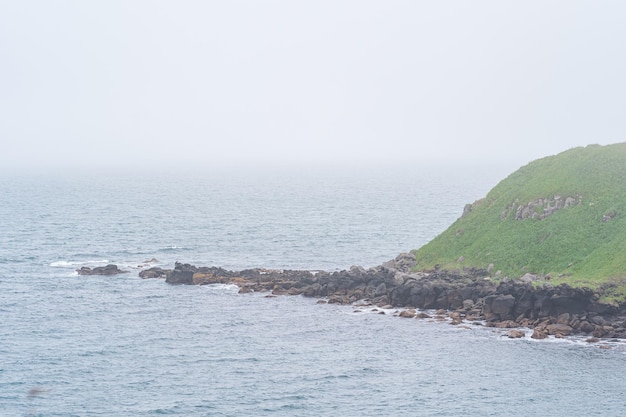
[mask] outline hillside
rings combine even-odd
[[[534,161],[510,175],[491,190],[485,198],[467,206],[462,216],[445,231],[428,244],[413,252],[418,262],[416,269],[431,269],[438,265],[443,269],[457,270],[470,267],[489,269],[494,277],[520,277],[527,273],[548,277],[553,284],[564,283],[574,286],[585,286],[593,289],[604,288],[604,295],[620,301],[624,299],[626,284],[626,142],[607,146],[591,145],[584,148],[574,148],[559,154]],[[605,293],[609,286],[612,294]]]

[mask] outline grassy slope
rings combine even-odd
[[[442,268],[457,269],[462,266],[485,268],[491,263],[505,276],[518,277],[527,272],[538,274],[550,274],[555,282],[566,282],[571,285],[595,288],[607,282],[625,282],[626,274],[626,143],[605,146],[593,145],[584,148],[577,148],[532,162],[509,176],[490,191],[486,198],[475,203],[471,212],[451,225],[449,229],[415,252],[418,260],[418,269],[427,269],[439,264]],[[581,195],[581,204],[559,210],[546,219],[515,220],[515,208],[503,221],[500,215],[518,199],[520,204],[525,204],[540,198],[553,198],[556,194],[563,197]],[[618,214],[610,221],[602,222],[603,216],[613,211]],[[461,263],[456,262],[461,256],[465,257]]]

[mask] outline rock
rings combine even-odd
[[[585,333],[591,333],[595,330],[595,326],[592,324],[586,321],[582,321],[579,326],[581,331]]]
[[[593,337],[586,339],[585,342],[590,343],[595,343],[599,342],[600,339],[595,337]]]
[[[569,324],[570,316],[570,314],[568,313],[563,313],[558,316],[557,321],[558,324]]]
[[[491,305],[491,312],[495,314],[506,315],[510,314],[512,310],[515,303],[515,297],[511,295],[501,295],[496,297],[493,301]]]
[[[593,324],[600,326],[602,326],[606,325],[607,322],[603,317],[599,316],[594,316],[589,318],[589,321]]]
[[[380,284],[376,287],[376,289],[374,295],[377,297],[388,294],[387,293],[387,289],[385,284],[384,282]]]
[[[544,285],[538,286],[510,279],[504,279],[497,283],[490,281],[485,269],[463,268],[459,271],[450,271],[439,268],[426,272],[411,272],[415,259],[414,254],[403,254],[383,265],[367,269],[355,265],[348,270],[334,272],[251,269],[237,272],[215,267],[197,267],[176,262],[174,270],[166,270],[156,267],[139,272],[141,278],[165,278],[170,284],[205,284],[220,283],[238,285],[242,293],[251,291],[290,295],[300,294],[318,299],[322,298],[337,304],[353,304],[365,299],[369,305],[382,306],[387,310],[401,309],[394,314],[404,317],[429,318],[428,313],[415,313],[412,309],[437,309],[438,320],[449,314],[452,322],[483,320],[500,328],[537,327],[537,334],[569,335],[577,332],[594,333],[598,337],[618,337],[626,333],[623,323],[626,316],[616,309],[611,310],[597,302],[597,295],[590,290],[570,287],[564,284],[552,286]],[[527,281],[536,279],[527,275]],[[84,267],[85,273],[92,271]]]
[[[533,333],[531,336],[532,339],[536,339],[539,340],[544,339],[548,337],[547,333],[537,329],[536,328],[533,332]]]
[[[568,325],[564,324],[560,324],[559,323],[555,324],[551,324],[546,327],[546,332],[551,335],[555,335],[559,334],[563,336],[567,336],[572,334],[573,332],[573,328]]]
[[[515,329],[514,330],[510,330],[507,334],[507,337],[510,338],[524,338],[525,336],[525,332],[521,330]]]
[[[470,214],[473,209],[473,205],[468,203],[464,207],[464,209],[461,217],[463,218]]]
[[[409,272],[416,264],[416,259],[414,253],[401,253],[393,260],[387,262],[383,264],[383,267],[390,269],[397,270],[403,272]]]
[[[139,276],[143,279],[162,278],[166,278],[169,271],[171,270],[165,270],[161,268],[157,267],[153,267],[139,272]]]
[[[415,318],[416,314],[416,311],[414,310],[405,310],[401,312],[400,311],[399,317],[406,318]]]
[[[422,312],[418,313],[417,313],[415,317],[418,319],[425,319],[432,318],[429,314]]]
[[[129,271],[124,271],[119,269],[117,265],[111,264],[102,267],[94,267],[96,268],[83,267],[75,271],[80,275],[104,275],[106,276],[119,274],[123,273],[127,273]]]
[[[531,283],[537,280],[538,278],[537,276],[529,273],[526,273],[525,275],[520,278],[520,281],[524,283]]]
[[[193,279],[194,271],[186,271],[178,269],[174,269],[167,274],[166,278],[166,282],[170,284],[177,285],[183,284],[184,285],[193,285]]]
[[[500,328],[514,328],[519,327],[519,324],[515,322],[510,320],[505,320],[507,321],[503,321],[495,323],[493,327]]]

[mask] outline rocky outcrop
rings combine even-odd
[[[400,315],[405,318],[424,317],[416,309],[446,310],[454,323],[484,321],[489,326],[504,328],[527,327],[536,329],[532,337],[539,338],[550,335],[561,337],[573,334],[589,334],[595,337],[615,337],[626,338],[626,309],[600,303],[596,294],[591,290],[583,288],[573,288],[566,285],[552,286],[548,281],[539,286],[533,279],[509,280],[496,284],[487,275],[487,271],[478,269],[466,269],[458,271],[439,270],[415,272],[411,271],[415,264],[415,257],[408,252],[378,267],[367,269],[355,266],[347,270],[329,273],[304,271],[255,269],[231,271],[215,267],[198,267],[188,264],[176,263],[173,270],[150,268],[139,273],[142,278],[165,278],[169,284],[203,285],[220,283],[238,285],[241,293],[258,292],[270,292],[275,295],[300,295],[325,299],[328,304],[350,304],[359,301],[361,305],[384,306],[408,309]]]
[[[114,275],[123,273],[127,273],[129,271],[124,271],[119,269],[117,265],[111,264],[102,267],[97,267],[93,268],[87,267],[82,267],[75,271],[80,275]]]
[[[559,195],[555,195],[550,198],[541,198],[521,205],[518,198],[508,207],[502,212],[500,218],[504,220],[514,213],[515,220],[537,219],[542,220],[546,219],[557,211],[581,204],[582,200],[582,196],[578,194],[571,196],[563,197]]]
[[[146,279],[157,278],[161,278],[165,279],[166,278],[169,271],[170,270],[166,270],[159,267],[154,267],[147,269],[143,270],[139,273],[139,277]]]

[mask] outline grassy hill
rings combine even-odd
[[[584,148],[577,148],[532,162],[510,175],[491,190],[485,198],[467,206],[462,217],[432,241],[414,252],[418,261],[417,269],[430,269],[437,265],[446,269],[458,269],[466,267],[486,268],[493,263],[493,273],[501,270],[500,276],[519,277],[527,273],[551,276],[551,282],[599,288],[613,282],[614,299],[624,299],[626,285],[626,142],[607,146],[592,145]]]

